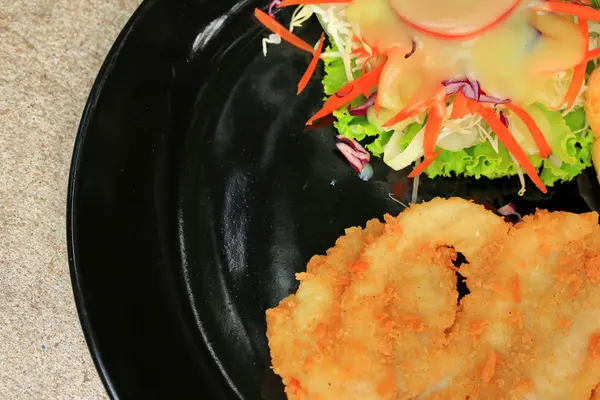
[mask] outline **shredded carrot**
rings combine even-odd
[[[368,64],[371,60],[375,59],[380,56],[376,54],[374,54],[370,56],[365,60],[361,70],[361,76],[364,75],[365,75]],[[363,94],[365,97],[369,97],[369,91],[370,87],[367,87],[363,86]]]
[[[491,380],[495,374],[495,368],[497,359],[495,351],[492,351],[488,357],[482,371],[481,376],[482,384],[485,386],[490,383]]]
[[[600,48],[597,48],[587,52],[584,58],[584,59],[583,63],[586,64],[590,61],[600,58]]]
[[[374,107],[375,114],[378,118],[379,117],[380,109],[381,109],[381,105],[379,104],[377,95],[376,95]]]
[[[518,274],[516,274],[513,280],[512,288],[513,298],[516,303],[520,303],[522,299],[521,290],[520,280]]]
[[[365,60],[363,65],[361,69],[361,75],[364,75],[368,66],[368,64],[371,60],[375,59],[380,56],[378,54],[374,54],[372,55],[371,55]]]
[[[292,33],[283,26],[272,17],[267,14],[259,9],[255,9],[254,15],[265,27],[281,37],[284,40],[295,46],[312,54],[314,50],[312,46]]]
[[[436,152],[431,157],[427,158],[417,166],[413,169],[413,170],[408,176],[408,178],[413,178],[419,175],[426,170],[437,157],[441,153],[441,149]]]
[[[404,108],[393,117],[384,123],[382,127],[387,127],[392,126],[423,111],[437,103],[442,98],[446,97],[445,89],[440,85],[435,91],[431,97],[424,100],[420,99],[420,93],[415,94],[415,95]]]
[[[423,148],[425,158],[429,158],[433,155],[444,117],[446,114],[446,106],[445,99],[441,98],[429,109],[428,118],[425,126]]]
[[[543,134],[531,116],[521,107],[513,103],[508,103],[504,105],[512,111],[523,121],[530,132],[537,146],[540,151],[540,154],[543,158],[547,158],[551,153],[551,149]]]
[[[347,84],[335,94],[329,97],[321,109],[309,119],[306,125],[310,125],[315,121],[330,114],[334,111],[347,104],[378,84],[381,73],[385,64],[383,64],[363,75],[354,81]]]
[[[469,110],[467,106],[467,99],[462,92],[458,92],[456,95],[452,104],[452,108],[451,119],[458,119],[463,117],[468,114],[469,114]]]
[[[483,118],[507,149],[516,159],[534,183],[542,193],[547,193],[547,189],[541,180],[535,168],[524,151],[519,145],[508,129],[495,114],[493,110],[482,107],[477,102],[470,102],[469,106],[472,112],[477,113]]]
[[[314,4],[314,5],[321,4],[348,3],[352,0],[284,0],[278,5],[278,9],[279,8],[295,5],[301,5]]]
[[[595,9],[585,6],[554,0],[549,0],[544,2],[540,2],[531,8],[535,11],[552,12],[568,14],[584,19],[587,19],[600,22],[600,10]]]
[[[362,41],[357,35],[353,35],[351,39],[352,42],[357,43],[362,43]]]
[[[581,63],[574,68],[573,76],[565,97],[564,101],[566,104],[566,109],[571,109],[580,91],[585,79],[586,69],[586,63]],[[578,24],[582,34],[586,39],[588,36],[588,28],[587,21],[581,17],[579,17]],[[585,52],[587,53],[589,44],[590,43],[586,40],[585,48]]]
[[[322,33],[320,39],[318,46],[308,67],[298,84],[298,89],[297,94],[299,94],[304,90],[308,83],[315,70],[319,60],[321,54],[323,49],[324,39],[324,33]]]
[[[368,56],[372,55],[363,47],[359,48],[358,48],[352,51],[350,54],[356,55],[360,58],[370,57]]]

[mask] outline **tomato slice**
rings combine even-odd
[[[404,0],[389,0],[392,6],[401,20],[406,24],[413,28],[431,35],[449,39],[463,39],[481,34],[509,17],[517,8],[521,4],[521,0],[495,0],[491,1],[471,0],[430,0],[426,1]]]

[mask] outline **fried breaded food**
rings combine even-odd
[[[282,376],[289,399],[311,398],[378,399],[412,398],[431,386],[442,382],[455,366],[455,360],[444,351],[447,339],[445,331],[453,325],[457,309],[456,277],[451,265],[457,254],[451,246],[462,251],[476,261],[482,262],[486,256],[479,250],[506,233],[508,226],[502,219],[472,203],[457,199],[449,200],[438,199],[429,203],[413,207],[396,218],[386,216],[386,225],[371,220],[364,231],[359,228],[351,228],[324,257],[316,256],[309,262],[306,273],[298,274],[301,284],[297,294],[284,299],[278,307],[267,311],[268,338],[275,372]]]
[[[467,276],[467,283],[472,292],[462,300],[462,308],[452,329],[449,348],[465,360],[464,368],[446,391],[439,392],[440,398],[465,399],[467,395],[472,399],[586,399],[600,380],[600,352],[596,349],[600,342],[600,231],[597,213],[580,215],[539,211],[533,216],[527,217],[511,229],[503,246],[502,256],[497,263],[482,268],[469,264],[462,267],[461,272]]]
[[[386,215],[385,222],[369,221],[365,229],[350,228],[325,255],[312,257],[305,273],[297,274],[301,283],[297,293],[283,300],[278,307],[267,311],[267,332],[274,371],[282,377],[289,399],[552,399],[589,399],[594,388],[600,381],[600,231],[597,214],[576,214],[539,212],[513,227],[498,216],[468,201],[454,198],[446,200],[438,199],[410,208],[395,218]],[[471,291],[457,306],[456,277],[453,262],[459,251],[469,260],[459,268]]]

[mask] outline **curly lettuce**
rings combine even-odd
[[[546,160],[534,154],[529,157],[539,173],[543,183],[548,186],[553,186],[558,182],[571,180],[592,164],[591,151],[593,136],[587,125],[583,108],[577,108],[565,116],[558,111],[552,111],[540,104],[535,104],[540,113],[550,125],[552,136],[551,140],[552,156]],[[483,177],[491,179],[517,175],[519,170],[505,147],[499,142],[497,152],[488,140],[457,152],[442,150],[439,155],[425,171],[429,178],[438,177],[464,176],[479,178]],[[347,106],[334,112],[335,121],[334,126],[341,135],[361,142],[375,157],[383,157],[386,144],[392,140],[398,141],[395,145],[399,151],[404,151],[423,125],[413,124],[403,130],[403,134],[394,136],[394,132],[383,131],[369,122],[367,116],[353,116],[349,114]],[[326,96],[331,96],[343,87],[347,82],[344,66],[341,58],[326,58],[325,63],[325,75],[322,82]],[[352,101],[351,106],[362,104],[366,99],[362,97]],[[334,45],[326,51],[331,52],[337,51]]]

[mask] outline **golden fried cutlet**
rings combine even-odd
[[[351,228],[325,256],[316,256],[309,262],[307,272],[299,274],[301,284],[297,294],[284,299],[278,307],[267,311],[268,336],[274,371],[283,378],[289,399],[532,399],[589,399],[593,389],[600,381],[600,231],[597,214],[550,213],[541,211],[514,226],[479,206],[462,199],[436,199],[407,210],[395,218],[385,216],[386,224],[371,220],[365,229]],[[452,262],[459,251],[469,260],[459,268],[471,292],[457,305],[456,278]]]

